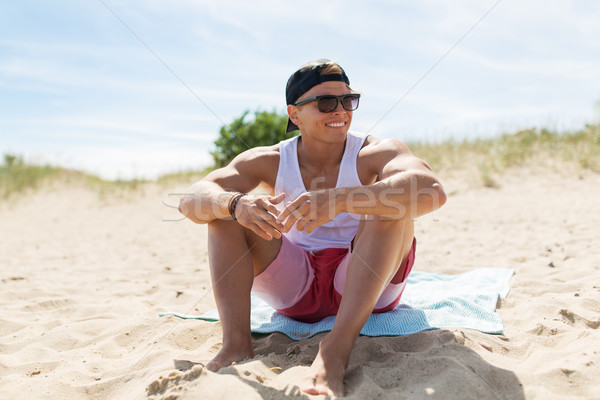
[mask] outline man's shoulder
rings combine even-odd
[[[242,153],[235,158],[230,165],[239,171],[253,175],[256,174],[260,176],[269,175],[273,172],[278,170],[279,161],[280,157],[279,144],[268,146],[261,146],[250,149]]]
[[[377,157],[394,154],[395,155],[411,154],[408,146],[399,140],[391,138],[378,138],[371,135],[368,135],[365,140],[363,146],[360,151],[359,156],[366,157]]]
[[[280,150],[279,144],[268,146],[261,146],[250,149],[245,151],[236,157],[233,161],[235,163],[268,163],[276,161],[279,162],[279,148]]]
[[[246,192],[252,190],[261,183],[265,183],[269,186],[273,186],[278,169],[279,157],[279,146],[277,145],[256,147],[245,151],[236,156],[230,163],[223,167],[212,171],[205,179],[210,180],[224,187],[236,188],[236,190]]]

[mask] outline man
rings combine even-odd
[[[353,345],[370,314],[390,310],[398,304],[415,257],[414,219],[445,204],[446,196],[437,178],[426,163],[413,155],[405,145],[396,140],[382,140],[349,132],[354,110],[358,107],[360,95],[351,89],[346,73],[336,62],[317,60],[302,67],[291,76],[286,87],[288,131],[299,129],[301,135],[275,145],[251,149],[239,155],[227,166],[212,172],[193,186],[180,202],[180,211],[195,223],[208,223],[209,258],[214,292],[223,331],[223,348],[206,366],[213,371],[254,356],[250,328],[250,292],[254,292],[283,314],[311,323],[333,314],[337,315],[333,329],[320,342],[319,351],[301,388],[308,394],[344,395],[343,379]],[[271,195],[245,195],[260,185]]]

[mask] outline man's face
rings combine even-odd
[[[288,113],[294,122],[300,129],[303,135],[314,136],[326,141],[334,141],[345,140],[346,136],[351,124],[353,112],[344,110],[340,101],[335,111],[328,113],[323,113],[318,110],[317,102],[315,101],[299,106],[288,106]],[[352,93],[350,89],[344,82],[334,81],[330,81],[316,85],[298,99],[300,100],[323,95],[342,95]]]

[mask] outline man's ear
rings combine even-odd
[[[292,105],[288,105],[287,108],[287,112],[290,119],[295,125],[300,126],[300,121],[297,114],[298,113],[298,109],[297,106]]]

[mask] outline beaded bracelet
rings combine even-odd
[[[247,195],[246,193],[239,193],[235,195],[234,195],[230,201],[229,204],[228,209],[230,214],[233,219],[233,220],[237,220],[236,216],[235,215],[235,210],[238,202],[240,198]]]
[[[233,200],[234,200],[239,193],[239,192],[231,196],[228,202],[227,211],[231,216],[231,208]]]

